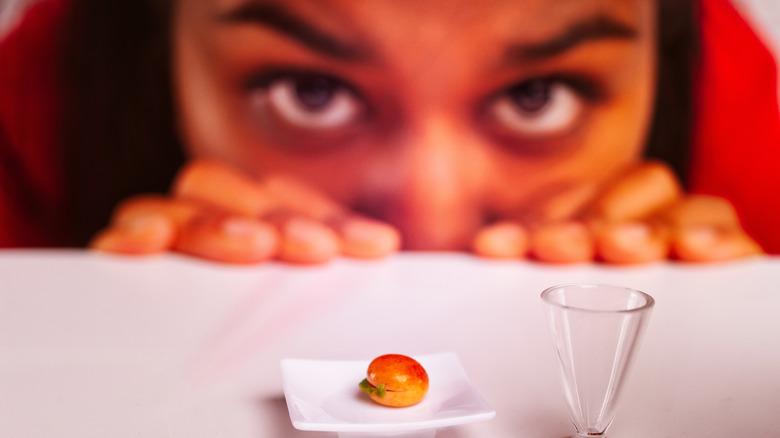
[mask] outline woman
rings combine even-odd
[[[389,1],[358,2],[189,0],[116,4],[85,0],[75,0],[55,7],[66,8],[63,106],[59,118],[64,121],[63,176],[69,189],[46,202],[28,202],[28,217],[40,218],[35,228],[56,231],[56,237],[92,236],[118,201],[143,192],[164,192],[177,169],[186,161],[168,195],[134,197],[116,209],[110,226],[91,241],[91,247],[121,253],[151,253],[172,250],[221,261],[244,263],[274,258],[297,263],[325,262],[338,254],[375,258],[398,250],[466,250],[493,257],[531,257],[548,262],[573,262],[597,259],[615,263],[639,263],[673,257],[699,262],[757,254],[761,248],[742,230],[737,213],[721,198],[685,195],[670,168],[684,173],[691,115],[691,82],[696,43],[693,5],[678,1],[572,2],[495,2],[488,6],[471,2],[429,1],[414,5]]]

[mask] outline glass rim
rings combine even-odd
[[[544,303],[562,309],[591,313],[633,313],[642,311],[654,307],[655,299],[650,295],[640,290],[624,286],[620,286],[612,284],[594,283],[566,283],[549,287],[541,292],[540,297]],[[552,300],[549,297],[553,291],[567,287],[590,288],[601,288],[618,289],[635,293],[641,296],[645,299],[645,303],[640,306],[628,309],[611,310],[601,309],[592,309],[562,304]]]

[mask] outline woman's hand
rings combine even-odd
[[[483,256],[497,258],[532,258],[549,263],[570,263],[597,260],[614,264],[631,264],[652,262],[669,258],[692,262],[708,262],[740,258],[762,253],[760,246],[743,230],[736,212],[728,202],[718,197],[684,194],[672,171],[661,163],[644,163],[622,177],[590,202],[589,206],[575,216],[556,217],[554,212],[544,219],[532,222],[515,220],[502,221],[482,229],[474,239],[474,252]],[[567,206],[559,199],[551,199],[551,205],[557,203],[555,210],[567,211],[583,210],[575,205]]]
[[[167,251],[175,251],[211,260],[232,263],[255,263],[274,259],[292,263],[309,264],[326,262],[339,255],[360,258],[379,258],[396,252],[401,244],[398,231],[390,225],[352,213],[313,189],[296,181],[279,176],[270,176],[260,181],[254,180],[225,165],[212,161],[196,160],[185,167],[176,178],[170,196],[145,195],[126,200],[115,210],[111,224],[94,238],[89,247],[110,252],[128,254],[152,254]]]
[[[271,175],[258,182],[219,162],[198,160],[189,164],[178,174],[169,196],[145,195],[129,199],[117,207],[110,225],[93,239],[90,246],[96,249],[125,254],[149,254],[174,251],[206,259],[231,263],[256,263],[273,260],[304,264],[322,263],[341,255],[358,258],[380,258],[399,251],[401,237],[391,225],[355,214],[312,188],[290,178]],[[597,196],[586,190],[565,194],[550,200],[535,213],[536,220],[506,220],[487,226],[477,233],[473,246],[475,254],[495,258],[528,258],[551,263],[571,263],[597,260],[614,264],[646,263],[670,258],[695,262],[719,261],[760,254],[762,249],[745,233],[733,208],[722,198],[684,194],[671,170],[659,163],[645,163],[620,178]]]

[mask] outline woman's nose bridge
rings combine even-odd
[[[470,172],[469,165],[474,163],[469,163],[469,156],[473,154],[468,141],[468,136],[453,122],[440,117],[428,117],[421,123],[415,124],[404,137],[400,146],[403,157],[404,168],[402,174],[406,184],[413,190],[419,190],[421,196],[427,193],[433,196],[440,196],[462,191],[467,187],[462,187],[466,182],[466,177]]]
[[[399,168],[396,175],[396,202],[407,215],[421,221],[424,216],[432,223],[448,220],[458,216],[463,218],[478,215],[478,204],[485,188],[485,148],[477,138],[455,120],[438,117],[427,117],[423,122],[411,126],[396,146],[399,152],[398,161]]]
[[[410,128],[397,145],[400,155],[400,168],[397,177],[393,206],[394,210],[390,216],[395,218],[403,233],[410,249],[417,246],[442,249],[464,248],[483,218],[479,204],[480,182],[473,171],[480,168],[479,145],[461,128],[450,120],[432,117]]]
[[[465,249],[474,233],[484,220],[481,195],[486,186],[483,179],[489,158],[484,145],[454,120],[443,118],[416,118],[415,122],[407,124],[394,135],[386,138],[381,147],[382,154],[372,165],[364,180],[359,207],[363,211],[395,225],[402,232],[405,249]]]

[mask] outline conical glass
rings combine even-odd
[[[627,373],[651,314],[654,303],[653,298],[645,293],[624,287],[590,284],[572,284],[552,287],[544,291],[541,296],[546,308],[559,362],[564,391],[571,418],[578,436],[603,436],[614,418],[619,404],[619,398]]]

